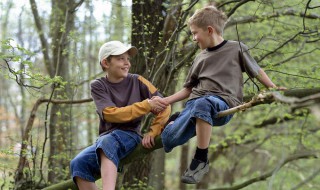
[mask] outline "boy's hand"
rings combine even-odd
[[[270,87],[267,89],[271,90],[275,90],[284,91],[288,89],[286,87],[278,86],[273,86],[275,87]]]
[[[281,87],[276,87],[276,89],[282,91],[287,90],[287,88],[285,87],[279,86]]]
[[[162,98],[158,96],[155,96],[148,100],[148,101],[151,107],[151,111],[153,114],[157,114],[163,111],[164,110],[165,110],[168,105]]]
[[[142,143],[143,147],[147,148],[151,148],[155,145],[154,138],[154,137],[148,134],[148,133],[146,134],[145,134],[142,140]]]

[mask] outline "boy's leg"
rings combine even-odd
[[[114,190],[116,185],[117,173],[117,169],[119,165],[120,160],[126,156],[133,151],[136,146],[141,142],[141,137],[136,133],[131,131],[115,130],[107,134],[98,138],[96,145],[96,155],[98,159],[98,162],[101,167],[101,175],[103,186],[103,190]]]
[[[93,182],[88,181],[83,179],[79,177],[75,177],[75,180],[79,189],[80,190],[98,190],[98,189],[95,183]]]
[[[70,166],[71,173],[74,181],[80,190],[96,190],[98,189],[94,182],[96,177],[101,175],[100,174],[100,168],[97,162],[95,150],[95,145],[93,145],[88,147],[82,151],[71,161]]]
[[[208,149],[210,142],[211,134],[212,130],[212,126],[220,126],[226,124],[230,120],[232,116],[228,116],[223,118],[216,118],[217,113],[224,110],[229,109],[228,105],[222,100],[218,97],[214,96],[207,96],[196,99],[194,103],[193,110],[191,111],[191,115],[196,118],[196,127],[197,145],[197,149],[194,158],[191,163],[189,167],[184,174],[181,179],[182,182],[191,184],[198,183],[209,170],[208,153]]]
[[[181,181],[184,183],[193,184],[198,183],[209,170],[208,153],[208,149],[210,141],[212,129],[212,126],[208,123],[202,119],[196,118],[196,125],[197,147],[196,152],[195,154],[188,169],[186,171],[181,178]]]
[[[198,118],[196,118],[196,129],[197,143],[197,147],[201,149],[207,149],[209,145],[211,137],[212,127],[210,124],[203,120]]]
[[[107,158],[101,149],[98,151],[100,151],[101,169],[101,175],[103,190],[114,190],[116,185],[117,173],[117,167],[111,160]]]
[[[169,152],[175,147],[183,144],[196,135],[195,124],[195,119],[191,117],[190,111],[192,108],[193,100],[186,102],[186,106],[174,121],[175,122],[168,122],[170,123],[166,126],[161,134],[161,137],[163,145],[164,150],[168,153]]]

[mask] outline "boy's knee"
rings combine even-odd
[[[168,128],[165,128],[163,132],[161,134],[161,138],[164,145],[168,144],[170,139],[173,139],[168,137],[171,135],[168,133]]]
[[[70,170],[73,171],[74,167],[75,166],[79,165],[79,159],[77,157],[73,158],[70,162]]]
[[[70,169],[72,172],[75,168],[78,168],[87,165],[87,159],[77,156],[71,160],[70,163]],[[79,169],[75,169],[77,170]]]
[[[209,105],[210,103],[210,101],[206,98],[203,97],[196,99],[194,103],[194,107],[196,108],[200,108],[204,106],[205,105]]]

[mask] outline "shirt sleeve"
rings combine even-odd
[[[169,105],[164,111],[156,115],[156,116],[152,121],[149,130],[149,134],[154,137],[160,134],[162,134],[161,133],[165,126],[164,126],[168,119],[171,112],[171,106]],[[162,97],[162,96],[156,88],[147,80],[141,76],[140,75],[138,79],[139,79],[143,85],[143,86],[147,88],[145,91],[149,93],[149,98],[151,98],[153,96],[158,96]]]
[[[114,102],[111,100],[111,96],[109,91],[106,88],[102,82],[98,79],[95,79],[91,84],[91,95],[96,106],[97,112],[99,114],[100,118],[103,118],[103,110],[107,107],[114,107],[116,106]]]
[[[145,115],[150,112],[151,108],[149,102],[148,104],[148,100],[143,100],[145,101],[135,103],[129,106],[121,107],[106,107],[103,111],[104,120],[108,122],[115,123],[124,123],[128,122]]]
[[[151,124],[150,129],[148,133],[152,136],[154,137],[160,135],[163,130],[165,126],[165,124],[168,120],[171,112],[171,106],[169,105],[165,110],[157,115],[153,120]]]
[[[196,66],[194,61],[188,73],[184,84],[183,87],[187,88],[191,88],[195,86],[199,83],[198,76],[198,72],[196,70]]]
[[[250,77],[255,78],[259,73],[260,67],[255,60],[250,54],[248,47],[245,44],[241,43],[242,49],[240,53],[241,62],[242,62],[245,71]]]

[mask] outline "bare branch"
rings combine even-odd
[[[236,190],[241,189],[250,185],[257,182],[266,180],[268,178],[273,175],[277,172],[285,165],[288,163],[301,159],[316,158],[318,158],[317,153],[311,152],[300,152],[287,157],[287,158],[282,161],[276,166],[275,165],[274,169],[264,174],[257,177],[253,178],[238,185],[236,185],[231,187],[223,188],[215,188],[210,190]]]
[[[69,10],[73,12],[76,11],[77,8],[81,6],[84,1],[85,0],[79,0],[79,2],[76,2],[75,1],[74,6]]]
[[[283,16],[293,16],[310,19],[320,19],[320,15],[314,14],[306,14],[306,12],[303,13],[303,12],[296,11],[292,9],[286,9],[286,10],[274,12],[275,13],[264,14],[261,16],[257,15],[249,16],[234,18],[230,18],[229,22],[226,24],[226,28],[232,26],[233,26],[238,23],[238,24],[253,23],[259,22],[270,19],[271,18],[277,18]]]
[[[227,15],[229,17],[234,14],[237,9],[243,5],[251,1],[256,1],[254,0],[241,0],[240,2],[236,4],[233,8]]]
[[[300,53],[302,49],[301,47],[300,49],[291,56],[288,58],[277,63],[270,65],[273,66],[278,66],[288,62],[292,60],[293,59],[303,56],[305,56],[314,52],[315,51],[319,50],[320,49],[316,48],[308,52]]]
[[[181,30],[187,26],[184,23],[187,17],[189,12],[194,5],[199,1],[197,0],[193,0],[189,5],[189,7],[185,10],[182,13],[182,15],[178,23],[176,28],[169,39],[168,42],[165,47],[163,53],[166,53],[164,61],[162,63],[155,72],[156,73],[151,72],[149,76],[153,76],[151,80],[151,82],[155,81],[160,75],[161,72],[169,62],[171,58],[170,55],[174,55],[174,53],[173,53],[176,49],[176,42]],[[170,52],[167,50],[170,49]]]
[[[24,78],[22,77],[19,78],[19,74],[13,69],[11,68],[9,64],[9,60],[5,59],[3,59],[5,62],[10,73],[14,75],[15,80],[18,85],[21,86],[29,88],[38,90],[39,89],[40,89],[49,84],[50,83],[44,83],[43,85],[37,86],[25,84],[23,81]],[[35,79],[31,76],[30,77],[31,79]]]
[[[273,54],[278,52],[278,50],[283,49],[281,48],[285,47],[285,45],[292,41],[298,36],[302,33],[300,32],[299,32],[295,34],[290,38],[281,44],[272,51],[271,51],[268,53],[264,55],[256,61],[259,62],[260,62],[267,57],[272,55]]]
[[[42,98],[38,99],[34,105],[32,110],[31,110],[29,118],[25,129],[24,134],[22,138],[22,143],[20,153],[19,161],[15,176],[15,181],[21,181],[19,180],[23,178],[23,170],[27,163],[27,156],[25,153],[27,152],[27,148],[31,133],[30,133],[33,127],[33,124],[36,117],[36,113],[39,107],[42,103],[49,102],[56,104],[79,104],[87,102],[91,102],[92,101],[91,97],[90,99],[76,100],[60,100],[40,99]]]
[[[302,78],[314,80],[316,80],[320,81],[320,78],[316,78],[307,76],[299,75],[286,72],[279,71],[270,69],[266,69],[265,71],[268,72],[275,72],[290,76],[292,76]]]
[[[312,173],[309,177],[297,185],[293,188],[290,190],[295,190],[299,189],[307,183],[312,180],[317,176],[320,174],[320,169],[317,169],[316,171]]]

